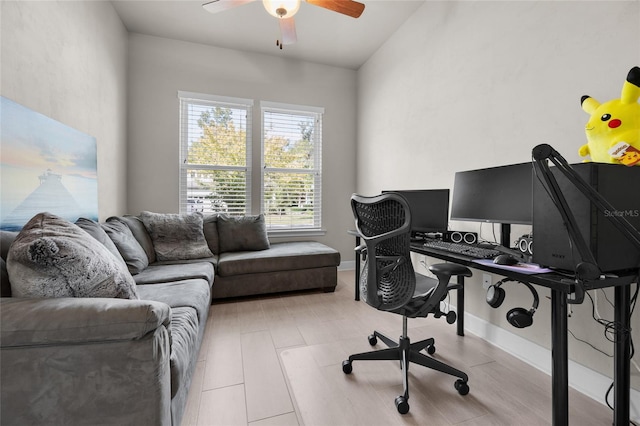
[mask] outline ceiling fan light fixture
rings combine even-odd
[[[268,13],[277,18],[290,18],[294,16],[298,11],[300,7],[301,0],[263,0],[263,4]]]

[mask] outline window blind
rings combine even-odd
[[[322,121],[323,109],[319,108],[262,102],[262,151],[263,155],[262,180],[262,210],[265,216],[269,230],[321,229],[322,205]]]
[[[238,98],[218,97],[187,92],[179,92],[180,110],[180,212],[226,213],[232,215],[251,214],[251,144],[252,100]]]

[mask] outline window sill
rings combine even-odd
[[[285,230],[267,230],[268,237],[273,238],[301,237],[314,236],[323,236],[326,234],[326,230],[322,229],[289,229]]]

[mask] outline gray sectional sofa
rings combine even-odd
[[[40,424],[128,424],[179,425],[183,416],[188,392],[203,338],[212,299],[316,288],[334,291],[337,281],[338,252],[318,242],[269,243],[262,217],[229,218],[225,216],[167,215],[144,212],[138,216],[113,217],[102,223],[80,218],[74,225],[48,214],[29,222],[21,232],[0,231],[2,297],[0,301],[0,424],[5,425]]]

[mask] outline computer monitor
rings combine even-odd
[[[502,245],[509,246],[509,233],[511,224],[532,224],[532,190],[533,166],[531,162],[517,164],[474,170],[457,172],[455,175],[451,216],[451,220],[485,222],[502,224]]]
[[[447,230],[448,226],[449,200],[449,189],[428,189],[424,190],[386,190],[382,192],[393,192],[398,193],[405,197],[410,207],[412,220],[412,234],[421,233],[428,233],[443,232]]]

